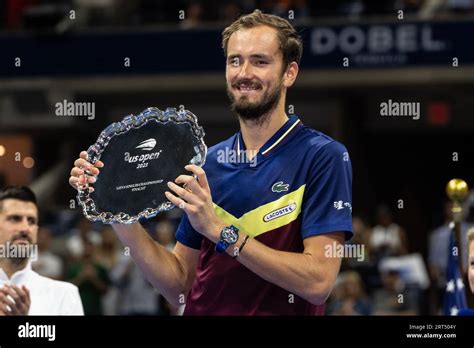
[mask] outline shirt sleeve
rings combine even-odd
[[[175,234],[176,240],[182,244],[194,249],[200,250],[203,236],[193,228],[188,219],[186,214],[183,214],[183,216]]]
[[[309,179],[307,182],[303,199],[302,216],[302,227],[301,232],[304,239],[310,236],[342,231],[345,232],[345,239],[348,240],[353,237],[352,226],[352,168],[349,156],[345,147],[340,143],[333,141],[315,152],[310,169]]]

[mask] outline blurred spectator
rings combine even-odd
[[[373,298],[373,315],[414,315],[418,314],[418,311],[416,299],[416,292],[412,289],[406,286],[406,285],[401,278],[399,271],[395,269],[382,271],[382,280],[383,288],[375,291]]]
[[[111,273],[111,278],[114,284],[119,290],[119,306],[118,313],[122,315],[158,315],[180,314],[179,309],[170,306],[146,279],[129,254],[123,254],[118,263]],[[174,233],[174,225],[164,216],[151,230],[151,236],[159,243],[171,250],[173,249],[175,244]]]
[[[154,239],[159,243],[164,246],[171,251],[174,249],[176,242],[174,235],[175,233],[175,227],[169,219],[165,218],[157,223],[154,229]],[[182,315],[184,310],[184,306],[177,308],[166,301],[166,299],[161,295],[159,295],[159,305],[161,314],[174,315]]]
[[[101,232],[101,242],[97,248],[96,257],[97,262],[104,266],[108,273],[109,276],[118,263],[123,252],[112,228],[110,225],[105,225]],[[113,283],[108,289],[107,293],[103,295],[102,302],[104,315],[115,315],[119,314],[118,310],[119,306],[119,290]]]
[[[103,315],[102,301],[102,297],[107,291],[110,283],[108,274],[106,268],[101,265],[95,260],[94,255],[96,247],[92,241],[86,239],[84,242],[83,254],[80,260],[70,266],[66,274],[66,279],[78,286],[80,295],[84,306],[84,311],[86,315]]]
[[[370,228],[364,220],[358,216],[354,216],[352,220],[354,236],[350,241],[346,242],[346,244],[355,244],[357,253],[363,253],[360,255],[356,255],[356,257],[347,257],[343,258],[341,266],[341,271],[350,270],[356,271],[362,279],[368,293],[370,295],[373,290],[381,286],[381,282],[378,267],[378,265],[373,258],[371,258],[370,244],[369,243],[371,232]]]
[[[167,219],[157,223],[154,230],[154,239],[159,243],[164,246],[171,251],[173,250],[176,243],[174,236],[175,229],[173,224]]]
[[[50,248],[52,239],[51,231],[45,227],[41,227],[38,232],[38,238],[37,242],[38,246],[38,259],[32,263],[32,269],[41,275],[50,278],[58,280],[62,279],[63,273],[63,262],[61,258],[51,252]]]
[[[99,234],[93,230],[92,225],[90,221],[82,216],[78,223],[77,228],[71,231],[71,236],[67,239],[66,244],[66,248],[69,254],[67,255],[69,258],[76,259],[80,258],[84,252],[84,244],[86,240],[91,242],[95,245],[99,245],[101,239]]]
[[[420,253],[412,253],[401,256],[385,257],[379,261],[378,266],[381,273],[384,273],[390,270],[397,270],[399,273],[401,278],[405,284],[421,289],[425,290],[429,288],[430,281],[426,265],[422,256]]]
[[[393,221],[392,213],[389,207],[385,205],[380,205],[377,210],[377,225],[372,230],[370,238],[370,248],[374,256],[377,260],[387,256],[394,256],[406,254],[408,249],[406,234],[402,227],[401,227]]]
[[[371,232],[370,229],[366,223],[361,217],[357,216],[353,216],[352,224],[353,226],[354,236],[352,240],[352,241],[357,242],[357,243],[366,245],[369,241]]]
[[[122,255],[117,265],[110,274],[113,282],[119,289],[119,303],[118,314],[123,315],[157,315],[159,312],[159,302],[158,293],[150,283],[146,279],[134,262],[130,255]]]
[[[340,274],[336,292],[335,294],[335,298],[328,307],[328,312],[333,315],[370,315],[372,310],[371,307],[371,303],[364,290],[364,286],[360,276],[356,271],[347,271]]]
[[[366,223],[359,216],[354,216],[352,221],[354,236],[350,241],[346,242],[346,244],[354,244],[358,246],[357,250],[361,250],[363,253],[363,255],[357,255],[357,257],[348,258],[344,258],[343,261],[345,263],[350,267],[354,267],[359,266],[363,264],[369,263],[369,257],[370,253],[369,242],[371,233],[370,229]]]
[[[119,243],[111,226],[106,224],[101,231],[101,240],[97,248],[96,257],[97,261],[105,267],[106,269],[111,270],[117,264],[121,254],[121,249]]]

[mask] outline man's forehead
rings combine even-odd
[[[227,49],[228,55],[245,54],[251,55],[252,54],[262,54],[273,55],[279,52],[279,41],[276,29],[262,25],[256,27],[240,29],[230,36]]]
[[[22,200],[8,198],[0,202],[1,207],[0,214],[23,214],[32,215],[36,216],[38,212],[36,205],[32,202],[20,201]]]

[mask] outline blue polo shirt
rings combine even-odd
[[[343,231],[346,235],[346,240],[352,238],[352,172],[350,158],[344,146],[326,135],[303,125],[296,115],[292,115],[284,125],[266,142],[253,159],[246,158],[243,140],[240,132],[228,139],[210,148],[204,167],[210,187],[216,213],[225,223],[234,225],[253,238],[274,249],[299,253],[303,251],[303,239],[311,236]],[[176,239],[184,245],[201,251],[196,278],[188,297],[185,314],[237,314],[241,315],[264,314],[323,314],[324,306],[315,306],[300,298],[288,303],[288,292],[262,279],[226,254],[219,254],[214,251],[214,244],[195,231],[184,214],[176,233]]]

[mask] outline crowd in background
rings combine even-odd
[[[243,13],[252,12],[254,8],[292,20],[293,24],[300,25],[326,17],[348,18],[354,20],[374,16],[397,16],[400,9],[406,14],[423,19],[455,14],[472,14],[474,10],[474,0],[343,0],[339,1],[327,0],[212,0],[179,0],[175,1],[161,0],[139,0],[135,1],[123,0],[92,1],[86,0],[1,0],[0,5],[0,27],[9,30],[57,28],[64,30],[71,28],[98,27],[162,25],[174,25],[183,29],[199,28],[214,23],[229,24]]]
[[[333,291],[327,303],[326,313],[330,315],[414,315],[423,314],[440,315],[446,283],[445,275],[447,266],[451,215],[451,205],[446,202],[445,223],[430,233],[427,258],[409,248],[406,230],[394,221],[392,212],[387,205],[379,205],[375,216],[377,224],[371,227],[359,217],[353,217],[354,238],[347,242],[340,273]],[[37,272],[48,277],[71,282],[78,286],[86,315],[181,315],[184,308],[172,307],[152,286],[134,263],[129,251],[118,240],[110,225],[94,224],[75,213],[67,217],[57,214],[54,224],[41,226],[38,236],[39,258],[32,266]],[[160,215],[144,224],[145,228],[157,242],[172,250],[175,244],[174,234],[180,218],[171,218],[167,215]],[[471,225],[463,222],[462,228],[463,236]],[[76,220],[72,228],[66,227]]]
[[[447,282],[446,275],[448,266],[449,242],[452,231],[450,224],[452,220],[451,203],[446,203],[444,213],[444,223],[432,231],[427,242],[428,246],[428,253],[425,257],[416,250],[411,250],[408,244],[407,233],[413,233],[417,231],[405,231],[403,227],[397,224],[390,209],[385,204],[378,207],[376,215],[377,224],[371,228],[362,218],[355,216],[353,220],[354,238],[348,243],[365,247],[353,250],[363,250],[363,258],[359,254],[353,255],[347,252],[333,292],[330,298],[327,309],[328,314],[339,315],[442,315],[443,301]],[[474,225],[463,221],[461,225],[461,230],[464,265],[467,266],[467,245],[466,238],[468,229]]]
[[[39,255],[37,261],[32,263],[32,268],[40,274],[51,278],[70,282],[78,286],[86,315],[173,315],[180,314],[182,309],[171,306],[153,287],[146,279],[134,262],[128,249],[122,246],[110,225],[93,224],[84,217],[79,217],[75,227],[63,229],[60,224],[41,226],[38,235],[38,245]],[[145,226],[151,237],[171,251],[174,247],[175,222],[165,216],[161,216],[151,221],[147,222]]]

